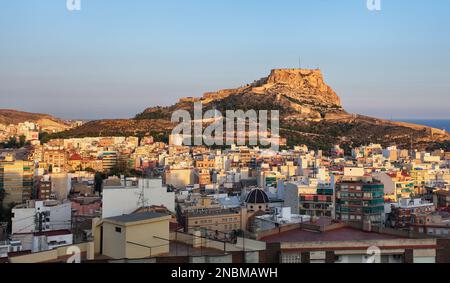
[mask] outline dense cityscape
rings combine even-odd
[[[378,261],[385,263],[441,263],[450,261],[449,239],[450,221],[450,152],[439,150],[429,152],[370,144],[354,148],[347,153],[337,145],[329,151],[313,150],[304,144],[277,151],[256,147],[234,146],[224,149],[213,149],[201,146],[183,146],[183,137],[171,135],[168,144],[154,141],[153,136],[135,137],[102,137],[54,139],[41,144],[39,138],[42,129],[34,123],[26,122],[6,127],[16,129],[15,134],[4,138],[5,142],[17,140],[16,148],[5,148],[0,151],[1,230],[0,261],[13,263],[28,262],[65,262],[70,257],[66,252],[67,247],[76,247],[80,252],[80,262],[149,262],[298,263],[362,263],[372,258],[368,250],[375,246],[380,252]]]
[[[344,1],[279,0],[99,1],[77,0],[37,1],[3,1],[0,10],[0,272],[2,279],[40,281],[86,280],[115,281],[143,280],[148,281],[272,280],[286,282],[295,280],[350,281],[384,280],[407,281],[419,275],[429,276],[450,262],[450,72],[449,1],[370,0]]]

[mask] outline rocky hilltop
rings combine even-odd
[[[165,108],[149,108],[136,117],[143,119],[148,118],[167,118],[171,112],[177,109],[191,109],[193,102],[202,102],[205,108],[214,108],[221,110],[241,109],[246,110],[250,109],[259,110],[283,110],[283,114],[289,115],[291,118],[306,119],[304,118],[318,119],[323,118],[326,114],[337,113],[344,113],[340,99],[334,91],[324,81],[323,76],[320,70],[293,69],[277,69],[271,71],[270,75],[245,86],[234,89],[229,89],[206,93],[200,98],[182,98],[176,105]]]
[[[204,99],[207,103],[215,100],[219,100],[231,95],[241,95],[247,93],[265,95],[274,95],[280,97],[285,96],[296,100],[307,106],[310,105],[321,105],[325,107],[340,108],[341,104],[340,100],[336,93],[325,83],[322,74],[320,70],[290,69],[277,69],[271,71],[270,75],[251,84],[241,88],[204,94]]]
[[[192,112],[194,102],[202,102],[204,110],[215,109],[222,111],[239,109],[244,110],[279,110],[281,115],[280,119],[281,135],[288,139],[288,144],[298,144],[303,143],[315,148],[327,149],[335,144],[340,144],[350,147],[373,142],[389,145],[395,144],[409,149],[411,141],[416,148],[435,147],[444,144],[448,146],[450,136],[444,131],[424,126],[390,121],[359,115],[347,113],[343,108],[339,96],[325,83],[321,70],[295,69],[277,69],[271,71],[268,76],[241,87],[206,93],[200,98],[183,98],[177,103],[168,107],[152,107],[147,109],[128,122],[123,120],[93,121],[79,128],[63,133],[66,137],[98,134],[102,135],[115,134],[158,133],[162,135],[169,135],[171,126],[170,121],[172,113],[177,110],[182,109]]]

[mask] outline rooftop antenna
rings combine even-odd
[[[144,208],[148,207],[148,199],[145,198],[145,194],[144,189],[145,191],[144,185],[141,189],[140,187],[140,191],[135,194],[138,196],[138,200],[137,202],[138,208]]]

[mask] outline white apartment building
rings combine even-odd
[[[34,201],[32,200],[23,205],[19,205],[12,209],[13,216],[12,219],[12,235],[31,233],[42,231],[66,230],[71,229],[71,219],[72,215],[71,206],[71,202],[67,202],[61,203],[57,201]]]
[[[167,192],[167,187],[163,186],[161,179],[138,179],[138,186],[129,186],[125,185],[119,186],[108,186],[104,188],[102,201],[103,199],[102,218],[109,218],[129,214],[142,207],[159,206],[163,206],[174,213],[175,209],[175,192]]]

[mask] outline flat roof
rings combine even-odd
[[[323,232],[317,232],[305,230],[298,229],[282,233],[275,235],[262,238],[261,240],[270,243],[276,243],[289,242],[293,243],[308,242],[326,242],[349,241],[376,240],[384,240],[403,239],[402,237],[383,234],[378,233],[374,232],[366,232],[356,229],[347,227],[334,230]]]
[[[164,213],[150,212],[146,212],[144,213],[140,213],[125,215],[114,217],[104,219],[106,220],[123,223],[137,222],[146,220],[150,219],[154,219],[164,217],[170,216],[171,215]]]

